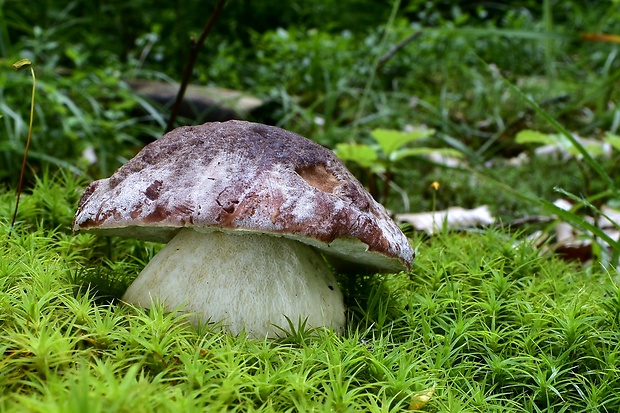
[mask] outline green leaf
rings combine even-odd
[[[406,144],[415,140],[423,139],[432,136],[435,132],[435,130],[424,127],[420,127],[409,132],[405,132],[389,129],[375,129],[370,133],[379,145],[383,153],[389,156],[399,148]]]
[[[607,132],[604,138],[604,141],[608,143],[616,150],[620,151],[620,136],[617,135],[609,132]]]
[[[515,139],[516,143],[521,144],[533,143],[546,145],[547,144],[557,144],[558,140],[556,136],[539,132],[534,130],[530,130],[526,129],[521,131],[516,135]]]
[[[523,130],[516,135],[515,140],[517,143],[522,144],[533,143],[547,145],[552,145],[576,157],[581,157],[582,155],[581,149],[576,146],[567,138],[563,135],[557,134],[546,134],[532,130]],[[605,152],[603,146],[597,143],[581,143],[584,149],[593,157],[602,156]],[[620,145],[620,137],[616,136],[618,145]]]
[[[605,153],[604,147],[600,144],[596,143],[591,143],[589,144],[583,144],[584,147],[589,154],[593,157],[598,157],[604,155]],[[568,147],[566,149],[568,153],[576,157],[580,157],[581,155],[580,151],[575,147],[571,145],[570,146],[570,142],[566,142]]]
[[[341,143],[336,145],[336,147],[334,151],[339,158],[344,161],[350,161],[355,162],[364,167],[371,168],[377,164],[378,158],[377,151],[373,148],[364,144]]]

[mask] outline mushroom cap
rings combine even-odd
[[[109,178],[92,182],[81,197],[73,223],[73,231],[90,231],[106,235],[130,237],[159,242],[168,242],[183,228],[189,227],[199,231],[223,231],[260,233],[291,238],[316,247],[329,256],[381,270],[394,271],[410,269],[415,254],[406,237],[381,204],[376,202],[333,152],[302,136],[276,127],[243,121],[227,121],[177,128],[148,145]]]

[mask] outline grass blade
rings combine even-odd
[[[588,231],[594,235],[607,243],[616,251],[620,251],[620,242],[615,240],[605,233],[602,229],[591,223],[590,223],[578,215],[575,214],[570,211],[565,210],[546,200],[542,199],[540,201],[544,209],[553,214],[579,228],[585,231]]]

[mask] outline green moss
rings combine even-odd
[[[77,188],[65,179],[46,181],[53,193],[40,186],[25,198],[19,222],[9,240],[6,217],[0,223],[3,248],[0,268],[0,411],[81,412],[230,410],[249,411],[400,411],[407,407],[415,394],[436,386],[426,411],[517,411],[539,409],[594,409],[616,412],[620,406],[617,390],[620,385],[620,287],[616,276],[591,268],[587,271],[544,255],[499,230],[472,234],[447,234],[416,241],[418,256],[412,273],[343,279],[351,320],[343,338],[328,331],[309,331],[302,326],[280,340],[264,341],[229,336],[210,329],[195,330],[159,308],[141,310],[119,304],[115,299],[153,253],[153,246],[133,241],[108,242],[89,235],[72,235],[67,227],[75,198],[69,195]],[[2,209],[8,209],[14,193],[1,193]],[[58,210],[55,227],[49,227],[47,213]],[[34,207],[42,197],[49,197],[47,207]]]

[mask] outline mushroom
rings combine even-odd
[[[88,231],[109,236],[122,236],[167,243],[151,260],[124,294],[122,300],[140,307],[147,307],[159,301],[167,311],[179,310],[191,312],[193,323],[217,322],[234,334],[244,331],[252,337],[278,336],[279,327],[302,321],[313,327],[327,326],[342,334],[345,324],[345,308],[342,294],[328,263],[339,269],[360,266],[378,272],[410,270],[414,255],[408,240],[383,207],[377,203],[331,151],[308,139],[280,128],[242,121],[229,121],[177,128],[145,147],[109,178],[92,182],[81,197],[73,223],[73,231]]]

